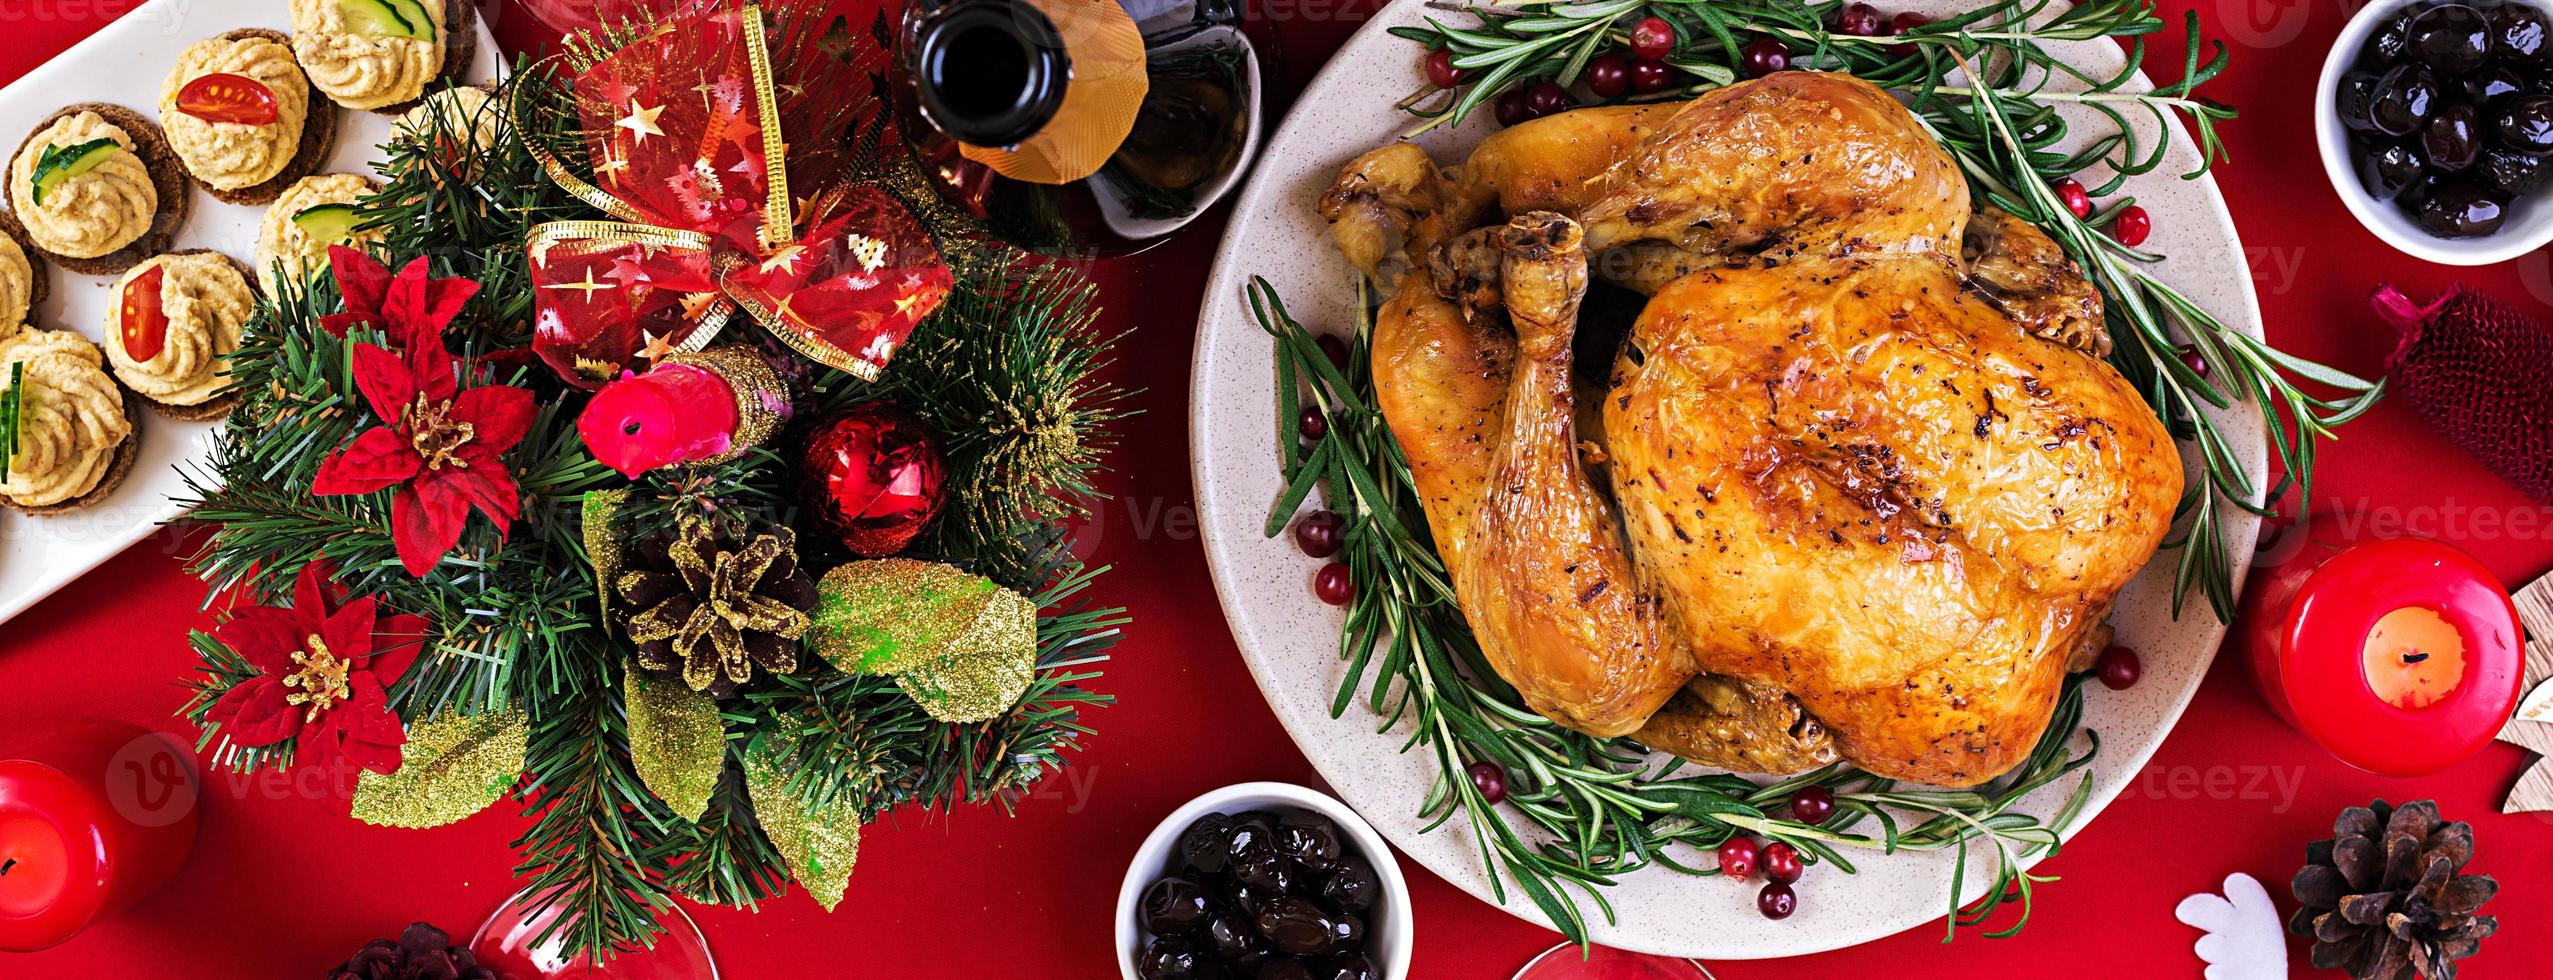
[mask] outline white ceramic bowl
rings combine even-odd
[[[1134,963],[1145,937],[1137,921],[1141,893],[1155,880],[1176,870],[1176,845],[1181,832],[1207,812],[1234,815],[1257,809],[1312,811],[1333,820],[1345,835],[1344,844],[1368,860],[1383,891],[1367,917],[1367,955],[1386,980],[1407,980],[1414,939],[1409,892],[1395,856],[1384,839],[1346,804],[1324,793],[1288,783],[1258,782],[1225,786],[1194,799],[1165,818],[1140,845],[1121,886],[1116,908],[1116,941],[1123,980],[1138,980]]]
[[[2491,235],[2467,239],[2441,239],[2422,230],[2394,204],[2369,195],[2357,174],[2355,157],[2336,109],[2338,87],[2375,31],[2398,12],[2425,0],[2376,0],[2360,8],[2342,30],[2326,57],[2312,110],[2319,149],[2326,174],[2341,199],[2362,225],[2398,250],[2422,260],[2447,265],[2474,266],[2494,264],[2516,258],[2553,242],[2553,193],[2530,194],[2511,203],[2501,229]],[[2524,0],[2539,9],[2553,14],[2553,0]]]

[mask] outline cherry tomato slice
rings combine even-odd
[[[180,89],[175,107],[180,111],[208,122],[253,125],[271,125],[279,119],[277,99],[271,89],[256,79],[232,73],[213,73],[194,78]]]
[[[118,321],[122,345],[127,355],[135,362],[147,362],[156,357],[164,347],[169,324],[163,308],[162,286],[165,278],[166,265],[155,265],[130,281],[122,290]]]

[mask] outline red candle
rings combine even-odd
[[[628,477],[668,465],[712,458],[728,451],[733,445],[738,422],[734,389],[714,372],[692,364],[666,363],[642,375],[625,376],[608,384],[598,391],[578,421],[580,437],[599,461]]]
[[[173,739],[132,726],[85,724],[56,729],[39,743],[0,761],[0,951],[31,951],[52,947],[156,890],[175,873],[191,850],[197,829],[196,778],[189,753]]]
[[[2274,710],[2344,762],[2381,775],[2410,777],[2442,771],[2480,751],[2506,723],[2521,693],[2524,635],[2508,594],[2479,562],[2449,545],[2419,537],[2361,541],[2340,522],[2325,521],[2289,532],[2304,536],[2301,552],[2268,569],[2246,601],[2241,626],[2256,686]]]

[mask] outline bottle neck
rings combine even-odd
[[[934,125],[960,142],[989,147],[1009,147],[1031,138],[1053,119],[1064,100],[1072,65],[1060,33],[1043,13],[1021,0],[959,0],[925,14],[911,38],[913,80],[921,113]]]

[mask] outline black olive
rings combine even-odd
[[[1204,925],[1215,913],[1215,903],[1203,885],[1186,878],[1171,875],[1153,882],[1142,895],[1140,906],[1140,923],[1146,931],[1157,934],[1183,933]]]
[[[1365,956],[1358,954],[1342,957],[1332,961],[1328,966],[1329,973],[1320,977],[1319,980],[1381,980],[1379,969]]]
[[[2534,153],[2553,152],[2553,95],[2527,94],[2511,100],[2500,109],[2495,120],[2495,132],[2501,144],[2509,148]]]
[[[1281,896],[1279,892],[1248,884],[1235,879],[1229,882],[1224,889],[1225,907],[1236,911],[1255,920],[1256,916],[1269,901]]]
[[[2438,94],[2438,85],[2434,74],[2423,65],[2404,63],[2386,72],[2377,83],[2370,107],[2370,115],[2376,131],[2392,136],[2407,136],[2419,130],[2431,113]]]
[[[2378,76],[2364,72],[2353,72],[2344,76],[2340,83],[2336,99],[2338,115],[2345,127],[2352,131],[2367,131],[2373,129],[2374,123],[2370,115],[2374,91]]]
[[[1299,811],[1286,814],[1280,819],[1278,831],[1281,851],[1305,871],[1325,873],[1337,867],[1342,851],[1337,825],[1327,818],[1315,813]]]
[[[2543,156],[2496,146],[2484,150],[2477,173],[2488,183],[2512,195],[2534,194],[2544,189],[2553,173],[2553,161]]]
[[[2440,4],[2416,15],[2409,26],[2408,55],[2444,75],[2459,75],[2479,67],[2488,59],[2491,47],[2491,31],[2486,18],[2472,7],[2461,4]]]
[[[2468,101],[2486,112],[2496,108],[2499,101],[2505,97],[2523,93],[2527,88],[2527,81],[2515,68],[2494,63],[2468,76],[2462,84]]]
[[[1193,943],[1183,936],[1154,936],[1136,958],[1136,971],[1141,980],[1191,980],[1197,976],[1201,958]]]
[[[2380,71],[2402,58],[2407,52],[2409,44],[2409,25],[2419,11],[2409,10],[2388,20],[2374,33],[2361,53],[2360,64],[2363,68]]]
[[[1230,818],[1220,813],[1209,813],[1193,823],[1181,833],[1178,844],[1183,871],[1190,874],[1211,876],[1223,874],[1228,866]]]
[[[1250,914],[1227,911],[1212,918],[1203,934],[1216,956],[1227,961],[1263,959],[1268,953],[1266,942],[1257,932],[1252,921],[1255,917]]]
[[[1335,919],[1312,902],[1300,898],[1287,897],[1272,899],[1261,907],[1256,920],[1257,929],[1278,952],[1296,955],[1318,954],[1328,950],[1340,927]]]
[[[2459,181],[2440,183],[2435,189],[2425,194],[2413,216],[2415,223],[2432,235],[2447,238],[2468,238],[2488,235],[2498,230],[2504,218],[2504,204],[2495,194],[2476,185]]]
[[[1310,966],[1298,960],[1290,958],[1276,958],[1268,961],[1260,967],[1256,980],[1317,980]]]
[[[2434,114],[2424,129],[2420,143],[2423,157],[2430,170],[2440,173],[2459,173],[2471,167],[2479,155],[2482,143],[2481,125],[2478,114],[2469,103],[2456,102],[2447,104]]]
[[[2491,33],[2494,56],[2504,61],[2528,64],[2542,64],[2546,56],[2547,20],[2542,12],[2525,2],[2508,2],[2491,8],[2486,14]]]
[[[2386,143],[2372,148],[2359,157],[2359,170],[2362,183],[2370,194],[2380,199],[2392,199],[2422,176],[2422,167],[2417,153],[2406,143]]]
[[[1337,915],[1331,917],[1333,925],[1328,951],[1332,953],[1351,952],[1362,948],[1366,934],[1364,921],[1359,917],[1352,915]]]
[[[1340,868],[1323,883],[1319,896],[1334,910],[1343,913],[1362,913],[1374,906],[1380,891],[1379,881],[1370,865],[1362,857],[1350,856],[1343,860]]]

